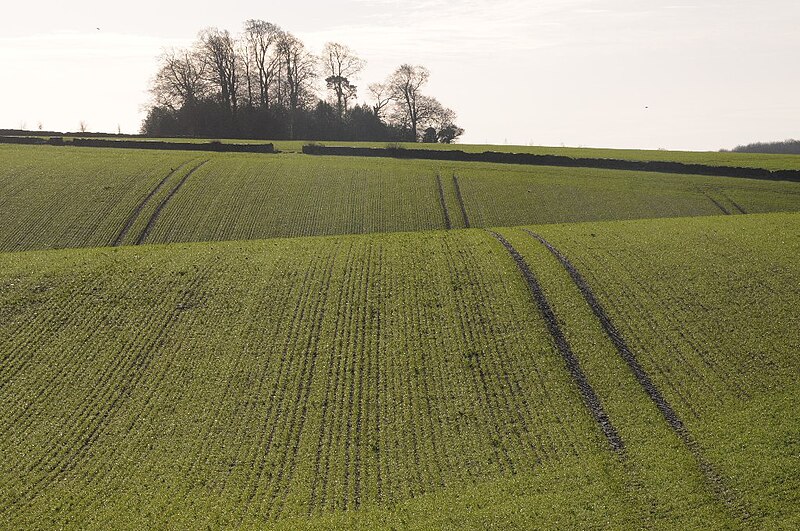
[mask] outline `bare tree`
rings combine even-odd
[[[173,49],[164,51],[159,60],[161,64],[158,71],[153,80],[151,90],[157,104],[166,106],[173,110],[186,106],[193,106],[208,93],[208,83],[206,79],[207,63],[203,54],[197,48],[177,50]]]
[[[259,103],[262,107],[269,108],[270,104],[269,97],[271,85],[275,77],[277,64],[273,56],[281,32],[279,27],[271,23],[260,20],[248,20],[245,24],[243,39],[246,44],[248,57],[247,64],[252,66],[254,70],[252,74],[255,80],[259,95]]]
[[[86,121],[82,120],[79,123],[79,131],[82,133],[86,133],[88,129],[88,124]]]
[[[373,83],[368,86],[368,91],[373,102],[372,109],[374,113],[380,120],[384,120],[386,111],[389,105],[393,100],[391,88],[388,83]]]
[[[201,32],[200,39],[205,58],[209,66],[209,81],[215,85],[218,90],[221,103],[235,115],[238,108],[238,103],[240,76],[239,59],[237,54],[235,41],[227,30],[219,30],[215,28],[210,28]]]
[[[415,142],[418,137],[418,130],[422,109],[423,115],[428,111],[424,110],[426,102],[421,101],[421,88],[427,83],[430,73],[425,67],[403,64],[393,73],[388,82],[391,90],[392,97],[397,103],[404,117],[403,121],[410,130],[411,136]]]
[[[366,62],[360,58],[348,47],[338,43],[329,42],[325,45],[322,57],[325,64],[325,72],[327,85],[335,97],[336,107],[339,117],[342,118],[348,106],[348,101],[356,97],[357,87],[351,83],[357,75],[362,71]]]
[[[306,107],[315,97],[312,86],[313,81],[316,76],[316,58],[306,50],[304,44],[290,33],[282,32],[277,45],[277,51],[281,61],[281,68],[285,90],[285,105],[289,111],[289,136],[294,139],[294,123],[297,110]]]

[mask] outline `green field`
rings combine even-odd
[[[562,267],[542,245],[520,229],[496,229],[516,247],[537,276],[566,337],[625,444],[625,456],[613,451],[588,411],[512,258],[486,230],[469,230],[102,249],[24,252],[0,254],[1,433],[0,500],[3,527],[264,527],[475,527],[792,527],[798,523],[798,390],[800,214],[765,215],[544,226],[532,227],[567,255],[580,269],[666,399],[672,403],[721,480],[713,485],[693,454],[670,429],[622,361]]]
[[[277,151],[288,153],[301,153],[303,146],[312,143],[329,146],[364,147],[372,148],[401,147],[409,149],[460,150],[467,152],[481,152],[490,151],[508,153],[523,153],[541,155],[556,155],[577,158],[593,158],[641,161],[666,161],[717,166],[727,166],[751,168],[762,168],[770,170],[800,170],[800,155],[761,154],[709,151],[640,150],[632,149],[542,146],[473,144],[432,144],[401,142],[354,142],[332,141],[280,140],[216,139],[222,143],[243,144],[254,144],[273,143]],[[213,139],[183,138],[163,138],[120,137],[111,139],[120,140],[132,139],[139,141],[170,141],[186,143],[207,143]],[[65,137],[66,142],[70,142],[70,137]]]
[[[608,170],[537,167],[481,163],[455,163],[343,157],[311,157],[297,154],[273,155],[223,154],[29,146],[0,146],[0,252],[120,244],[237,240],[324,235],[430,230],[447,228],[480,227],[607,220],[750,213],[800,210],[800,183]]]
[[[0,512],[0,529],[218,528],[457,529],[469,528],[792,529],[800,528],[800,383],[800,183],[641,172],[391,159],[0,145]],[[712,163],[737,155],[615,151],[607,156]],[[755,167],[792,168],[793,157],[746,156]]]

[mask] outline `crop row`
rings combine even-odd
[[[153,247],[107,252],[100,250],[61,252],[50,260],[48,254],[2,256],[0,309],[8,318],[0,329],[2,389],[0,448],[7,457],[0,472],[0,500],[9,525],[91,523],[93,518],[129,519],[136,500],[146,495],[149,511],[169,519],[199,498],[217,504],[219,521],[230,524],[394,503],[447,487],[533,471],[539,464],[594,452],[596,435],[547,340],[543,323],[530,317],[522,288],[496,264],[496,248],[480,233],[455,232],[368,238],[287,241],[173,248],[168,255]]]

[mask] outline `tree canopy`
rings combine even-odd
[[[152,100],[142,127],[142,133],[153,136],[184,136],[275,139],[454,142],[465,131],[455,123],[456,113],[423,91],[431,73],[423,66],[402,64],[382,82],[368,84],[366,99],[359,102],[358,79],[366,63],[356,52],[344,44],[328,42],[319,55],[312,53],[300,39],[275,24],[260,20],[247,20],[238,34],[216,28],[207,28],[199,33],[196,42],[187,48],[166,50],[159,58],[158,67],[151,83]]]

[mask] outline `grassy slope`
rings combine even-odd
[[[159,204],[197,161],[210,161],[193,174],[164,207],[145,241],[151,243],[252,239],[275,237],[443,229],[444,221],[435,176],[441,174],[445,200],[454,229],[465,226],[452,177],[457,173],[468,219],[473,227],[672,216],[713,215],[721,211],[712,198],[730,212],[737,213],[736,204],[747,212],[800,211],[800,184],[728,178],[668,175],[664,174],[486,164],[276,155],[171,153],[102,149],[0,146],[5,165],[0,169],[0,251],[110,245],[138,205],[172,169],[189,160],[142,209],[122,243],[134,244]]]
[[[736,526],[736,517],[714,498],[691,457],[665,426],[618,360],[566,275],[540,245],[516,229],[504,230],[540,277],[575,351],[629,447],[629,460],[621,463],[607,448],[555,352],[521,277],[505,251],[485,231],[464,231],[9,254],[0,255],[0,316],[2,425],[0,495],[7,526],[72,524],[79,527],[228,524],[260,525],[280,516],[284,525],[449,527],[472,526]],[[539,227],[582,270],[646,365],[750,514],[748,525],[788,525],[796,516],[798,407],[787,398],[795,396],[799,270],[796,263],[800,214]],[[700,354],[717,362],[715,371],[701,365]]]

